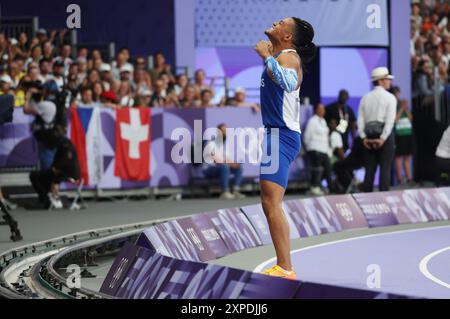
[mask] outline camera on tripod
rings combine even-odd
[[[22,240],[22,236],[18,227],[18,223],[12,216],[8,210],[7,206],[0,200],[0,225],[6,225],[10,227],[11,234],[10,239],[13,241],[18,241]],[[9,94],[5,94],[0,96],[0,126],[6,123],[10,123],[13,119],[14,101],[14,96]]]

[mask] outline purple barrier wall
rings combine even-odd
[[[385,199],[385,194],[381,193],[366,193],[362,194],[354,194],[353,197],[361,209],[370,227],[380,227],[385,226],[394,225],[399,223],[394,212],[388,204]]]
[[[304,283],[272,277],[246,271],[215,265],[173,259],[159,254],[153,251],[127,243],[120,252],[113,266],[110,270],[101,288],[100,292],[120,298],[131,299],[275,299],[328,298],[364,298],[368,299],[393,298],[403,297],[375,292],[310,283]]]

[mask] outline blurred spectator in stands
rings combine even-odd
[[[94,49],[91,53],[89,58],[87,60],[87,68],[90,69],[94,68],[96,61],[101,60],[103,61],[101,53],[98,49]]]
[[[398,182],[404,184],[408,183],[412,184],[413,180],[412,173],[411,164],[413,149],[413,129],[412,125],[413,115],[409,110],[407,101],[400,99],[400,87],[393,87],[391,91],[395,96],[397,100],[397,110],[395,122],[395,143],[396,147],[395,152],[395,161],[396,177]],[[403,169],[405,174],[405,178],[403,178]]]
[[[200,100],[196,98],[195,89],[192,85],[188,85],[184,88],[183,92],[182,97],[180,101],[180,106],[183,108],[195,108],[200,106]]]
[[[326,113],[325,118],[328,124],[334,119],[337,124],[336,131],[341,134],[345,152],[349,147],[349,135],[352,139],[352,142],[355,137],[356,133],[356,118],[354,113],[351,107],[347,103],[349,98],[349,94],[347,90],[340,90],[337,101],[331,104],[326,107]]]
[[[182,94],[186,86],[189,85],[189,80],[187,75],[185,74],[179,74],[176,79],[176,83],[174,86],[175,93],[181,98],[182,98]]]
[[[428,62],[422,59],[418,64],[417,69],[413,75],[413,79],[412,94],[413,98],[419,98],[423,99],[423,104],[431,104],[433,101],[434,92],[432,88],[430,83],[432,80],[432,72]]]
[[[154,81],[159,78],[161,73],[164,72],[171,78],[171,81],[175,82],[172,71],[171,65],[166,63],[166,60],[164,55],[160,52],[159,52],[154,55],[154,57],[153,68],[149,71],[152,81]]]
[[[57,61],[53,63],[53,70],[52,75],[50,80],[54,81],[57,85],[60,91],[61,91],[65,84],[64,69],[64,65],[62,62],[58,61]]]
[[[153,86],[154,91],[152,96],[151,97],[149,105],[152,107],[162,107],[166,106],[166,99],[164,95],[163,94],[165,86],[164,81],[160,79],[158,79],[154,81]]]
[[[100,79],[105,90],[107,91],[111,90],[112,86],[113,81],[114,83],[114,78],[111,71],[111,67],[109,64],[105,63],[104,63],[100,66],[99,71],[100,75]]]
[[[76,79],[78,85],[82,85],[80,84],[83,83],[84,76],[83,78],[80,74],[80,70],[79,63],[77,62],[75,62],[70,65],[67,77],[68,78],[70,77]]]
[[[131,64],[124,64],[120,69],[120,81],[123,82],[129,82],[131,85],[132,80],[133,70],[133,68]]]
[[[201,93],[201,98],[200,102],[201,104],[200,106],[204,108],[206,108],[214,106],[212,102],[213,94],[212,96],[212,91],[208,89],[204,89]]]
[[[89,51],[86,47],[82,47],[80,48],[79,48],[77,56],[77,60],[79,58],[83,58],[87,60],[88,60],[89,56]]]
[[[104,107],[115,109],[120,107],[121,106],[117,105],[117,99],[118,99],[114,91],[107,91],[103,92],[100,98],[103,108]]]
[[[92,108],[100,106],[99,103],[96,103],[93,98],[93,91],[91,87],[87,86],[81,88],[81,102],[80,100],[77,104],[78,107]]]
[[[173,108],[173,107],[177,108],[180,107],[180,100],[173,87],[172,87],[167,90],[166,101],[166,107]]]
[[[8,66],[8,73],[10,76],[12,80],[12,87],[15,88],[17,87],[20,81],[25,74],[19,67],[19,63],[16,61],[11,61]]]
[[[48,34],[46,29],[41,28],[39,29],[38,29],[36,33],[36,37],[38,41],[39,44],[43,44],[45,41],[49,40]]]
[[[7,94],[12,94],[14,93],[11,88],[12,83],[12,79],[11,78],[8,74],[3,74],[5,75],[0,76],[0,95]]]
[[[29,53],[30,47],[30,43],[29,43],[27,34],[24,32],[20,32],[18,40],[19,43],[18,44],[21,51],[27,55],[28,55]],[[27,58],[27,56],[26,57],[23,58]]]
[[[100,59],[95,59],[93,65],[93,69],[99,70],[101,66],[103,63],[104,62]]]
[[[118,52],[116,56],[116,60],[112,62],[112,72],[114,76],[116,79],[120,79],[120,77],[121,69],[125,66],[129,69],[133,70],[133,66],[128,62],[128,58],[127,51],[122,49]]]
[[[131,86],[129,81],[122,81],[121,83],[120,81],[119,92],[119,105],[122,107],[133,107],[135,103],[134,101],[134,97],[133,90]]]
[[[92,85],[93,101],[98,104],[100,104],[101,101],[100,98],[104,91],[104,89],[102,84],[99,80]]]
[[[143,69],[135,69],[134,76],[133,86],[134,86],[137,93],[138,94],[142,94],[143,92],[150,91],[152,90],[152,86],[151,79],[148,73]]]
[[[78,65],[78,80],[82,83],[84,82],[87,77],[88,68],[88,64],[86,59],[81,57],[77,59],[76,62]]]
[[[33,62],[38,63],[39,63],[40,60],[42,56],[42,50],[40,45],[34,45],[36,46],[32,47],[30,57],[26,60],[25,64],[25,68],[28,69],[29,64]]]
[[[30,64],[28,68],[27,75],[30,77],[31,81],[35,82],[39,81],[40,74],[39,69],[37,64],[33,62],[33,63]]]
[[[8,61],[9,57],[8,46],[8,42],[6,36],[3,32],[0,32],[0,64],[5,63]]]
[[[40,70],[39,80],[43,83],[47,82],[48,81],[52,78],[51,73],[51,61],[47,58],[42,58],[39,63],[39,72]]]
[[[218,131],[218,136],[213,140],[207,143],[203,152],[204,156],[203,172],[206,178],[216,178],[220,179],[222,190],[220,197],[222,199],[240,199],[246,196],[239,192],[242,180],[242,169],[241,164],[234,162],[226,152],[226,137],[227,137],[225,124],[221,124],[217,127]],[[230,178],[232,174],[234,177],[234,183],[233,192],[230,191]]]
[[[42,52],[43,58],[44,58],[51,61],[51,63],[53,62],[54,54],[54,49],[53,44],[49,41],[45,41],[42,46]]]
[[[174,84],[171,80],[171,77],[165,72],[161,72],[159,78],[159,79],[163,81],[164,85],[163,96],[166,97],[168,92],[169,88],[172,88]]]
[[[69,44],[63,44],[59,49],[59,55],[55,58],[54,62],[62,62],[64,65],[64,72],[67,73],[69,69],[70,64],[73,62],[71,57],[70,57],[72,53],[72,46]]]
[[[332,187],[331,170],[330,158],[329,157],[330,150],[329,133],[329,129],[324,118],[325,114],[325,106],[321,103],[316,106],[314,111],[315,115],[308,120],[304,136],[304,141],[312,171],[311,180],[311,187],[310,192],[314,195],[325,195],[321,187],[321,182],[324,176],[327,181],[330,192]]]
[[[259,105],[255,103],[251,103],[247,101],[247,97],[246,90],[242,87],[238,87],[235,89],[235,93],[233,98],[227,100],[226,97],[223,97],[220,103],[220,106],[231,106],[229,105],[240,107],[251,107],[255,112],[259,112],[260,111],[260,107]]]
[[[450,125],[445,131],[443,134],[435,153],[436,157],[436,168],[439,176],[442,173],[446,173],[449,177],[450,175]]]
[[[151,91],[147,90],[145,91],[141,91],[135,98],[135,107],[149,107],[152,96],[153,95]]]
[[[135,70],[142,70],[146,71],[147,69],[147,65],[146,61],[144,57],[140,56],[141,57],[137,57],[135,61]]]
[[[18,46],[18,42],[17,39],[13,38],[11,38],[10,37],[9,42],[8,61],[12,61],[18,56],[22,57],[27,56],[21,52]]]
[[[421,28],[423,19],[421,15],[421,11],[420,4],[418,3],[414,3],[412,4],[412,8],[411,23],[413,28],[414,28],[418,33]]]
[[[210,89],[214,96],[214,82],[215,82],[214,78],[212,78],[209,86],[204,83],[206,76],[205,72],[203,69],[199,69],[195,71],[193,87],[194,87],[196,96],[199,100],[201,97],[201,92],[206,89]]]
[[[84,86],[92,86],[94,82],[100,81],[100,77],[99,72],[97,69],[90,69],[87,74],[87,78],[84,80],[83,85]]]

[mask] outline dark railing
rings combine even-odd
[[[39,21],[38,17],[0,17],[0,30],[5,33],[8,38],[17,38],[21,32],[25,32],[29,38],[34,37],[39,26]]]

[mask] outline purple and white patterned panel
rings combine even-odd
[[[330,210],[320,207],[320,203],[313,199],[305,199],[301,200],[290,200],[283,203],[284,210],[293,222],[301,238],[303,238],[337,231],[340,227],[338,220]]]
[[[385,193],[385,200],[388,204],[400,224],[405,224],[427,222],[428,218],[424,211],[417,202],[413,194],[402,191],[392,191]]]
[[[216,228],[209,218],[203,214],[196,214],[191,217],[198,230],[200,231],[207,242],[210,248],[217,258],[220,258],[229,254],[230,252],[227,247],[227,246],[218,232]]]
[[[448,219],[450,219],[450,187],[443,187],[445,188],[440,188],[436,189],[436,195],[437,199],[441,204],[442,208],[443,206],[445,211],[446,211]]]
[[[205,215],[213,224],[227,246],[228,250],[232,253],[261,245],[262,243],[254,229],[244,214],[238,209],[228,209],[224,210],[219,210],[214,212],[206,213]]]
[[[339,195],[335,196],[328,196],[324,198],[328,203],[332,209],[339,220],[340,224],[344,230],[351,229],[368,227],[368,224],[361,210],[354,200],[351,195]]]
[[[132,244],[133,243],[126,242],[122,248],[120,252],[116,257],[99,291],[108,295],[116,296],[119,288],[121,286],[129,271],[134,264],[139,248],[140,247]]]
[[[191,217],[186,218],[178,219],[177,218],[177,222],[183,230],[185,234],[189,237],[191,241],[195,246],[198,255],[200,259],[200,261],[204,262],[212,260],[217,258],[215,254],[210,247],[208,240],[204,237],[203,233],[199,230]]]
[[[176,258],[184,260],[196,261],[200,261],[200,258],[197,252],[195,245],[185,233],[179,223],[175,220],[159,224],[152,227],[160,241],[165,249],[155,249],[159,252],[167,251],[168,252],[167,256]]]
[[[406,190],[404,191],[406,195],[409,195],[414,198],[417,203],[422,209],[424,213],[429,221],[440,221],[449,219],[447,214],[450,210],[449,211],[448,201],[442,201],[446,197],[442,197],[440,192],[436,189],[432,188],[433,189],[418,189]]]
[[[183,299],[239,299],[246,284],[246,282],[250,275],[250,273],[245,271],[211,264],[205,268],[197,272],[197,273],[191,280],[188,286],[181,297]]]
[[[391,208],[385,200],[385,193],[362,193],[360,194],[353,194],[353,198],[354,198],[364,214],[367,221],[370,227],[380,227],[384,226],[395,225],[399,223],[394,213]]]

